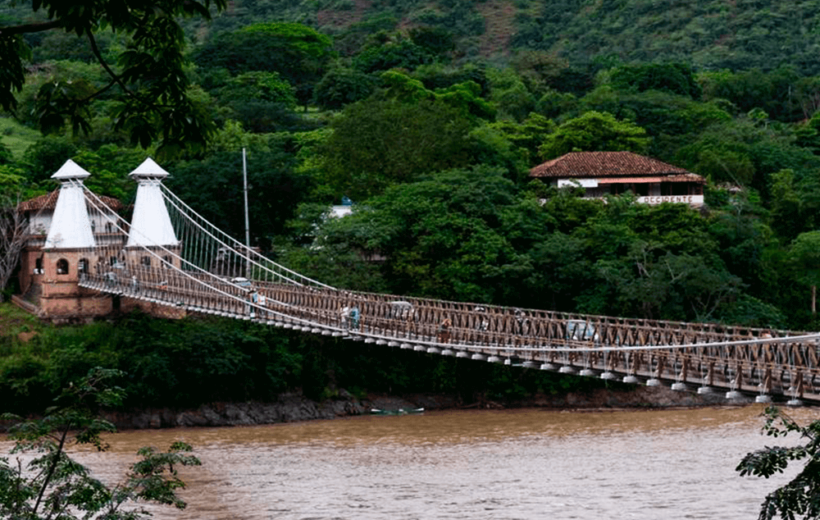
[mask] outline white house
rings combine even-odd
[[[529,176],[541,180],[557,187],[578,186],[585,189],[585,198],[600,198],[610,194],[615,195],[630,191],[638,195],[638,203],[659,204],[664,202],[689,204],[693,206],[703,205],[703,192],[704,178],[681,168],[647,157],[630,152],[572,152],[532,168]]]

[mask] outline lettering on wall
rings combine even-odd
[[[646,196],[638,197],[638,202],[652,205],[664,203],[676,203],[699,204],[703,204],[703,195],[668,195],[666,196]]]

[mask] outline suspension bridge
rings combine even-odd
[[[216,228],[161,183],[168,174],[149,158],[130,175],[139,184],[132,219],[129,223],[101,197],[88,190],[82,181],[89,174],[80,168],[64,168],[53,177],[63,183],[44,249],[76,252],[79,287],[183,311],[253,321],[292,330],[426,353],[654,386],[668,385],[677,390],[724,393],[727,399],[754,398],[759,402],[784,401],[792,405],[820,402],[820,334],[700,323],[690,323],[585,315],[341,290],[304,276],[269,259]]]

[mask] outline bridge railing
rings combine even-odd
[[[474,357],[579,370],[611,372],[737,389],[818,394],[818,338],[801,338],[799,332],[709,324],[619,318],[340,290],[327,286],[296,283],[288,276],[242,282],[210,271],[210,261],[223,244],[215,242],[191,244],[198,228],[182,237],[178,245],[134,248],[123,247],[121,240],[103,241],[88,254],[93,263],[80,281],[83,286],[192,310],[244,319],[254,319],[327,334],[348,335],[355,339],[439,351],[453,351]],[[108,207],[96,208],[107,221],[117,222]],[[124,222],[116,224],[118,234],[128,233],[128,224]],[[194,251],[196,259],[186,258],[185,251]],[[100,202],[89,195],[90,205]]]
[[[144,298],[201,312],[210,312],[237,318],[284,322],[310,330],[331,330],[341,333],[443,349],[450,348],[526,362],[637,375],[685,383],[770,392],[818,394],[818,344],[806,340],[783,341],[795,334],[776,337],[766,330],[696,324],[676,330],[670,323],[647,320],[629,320],[545,311],[468,304],[268,283],[255,284],[251,289],[238,288],[227,281],[215,281],[207,274],[182,273],[172,268],[152,267],[131,263],[120,267],[113,277],[111,267],[103,264],[84,277],[83,285],[136,298]],[[443,335],[441,325],[446,318],[452,322]],[[354,307],[359,309],[355,320],[349,311]],[[623,339],[631,337],[639,340],[627,345]],[[751,341],[746,344],[725,344],[741,340]]]
[[[782,340],[802,335],[796,332],[705,324],[626,319],[411,298],[400,298],[388,295],[338,291],[320,291],[289,287],[269,287],[269,291],[280,300],[300,309],[312,309],[301,316],[327,326],[351,328],[351,321],[343,316],[342,311],[355,307],[359,310],[355,333],[367,336],[421,342],[430,346],[467,348],[490,355],[497,354],[518,359],[620,372],[689,383],[707,384],[749,390],[749,385],[768,391],[775,389],[802,393],[808,386],[816,388],[818,372],[818,339],[787,341]],[[441,341],[440,324],[447,319],[451,321],[446,341]],[[739,341],[756,341],[748,344],[726,344]]]

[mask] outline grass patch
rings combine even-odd
[[[41,138],[40,132],[22,125],[10,117],[0,116],[0,141],[11,150],[13,157],[17,160],[22,159],[25,150],[32,144]]]
[[[21,309],[10,302],[0,303],[0,338],[15,338],[22,333],[40,333],[45,329],[46,325],[36,317]]]

